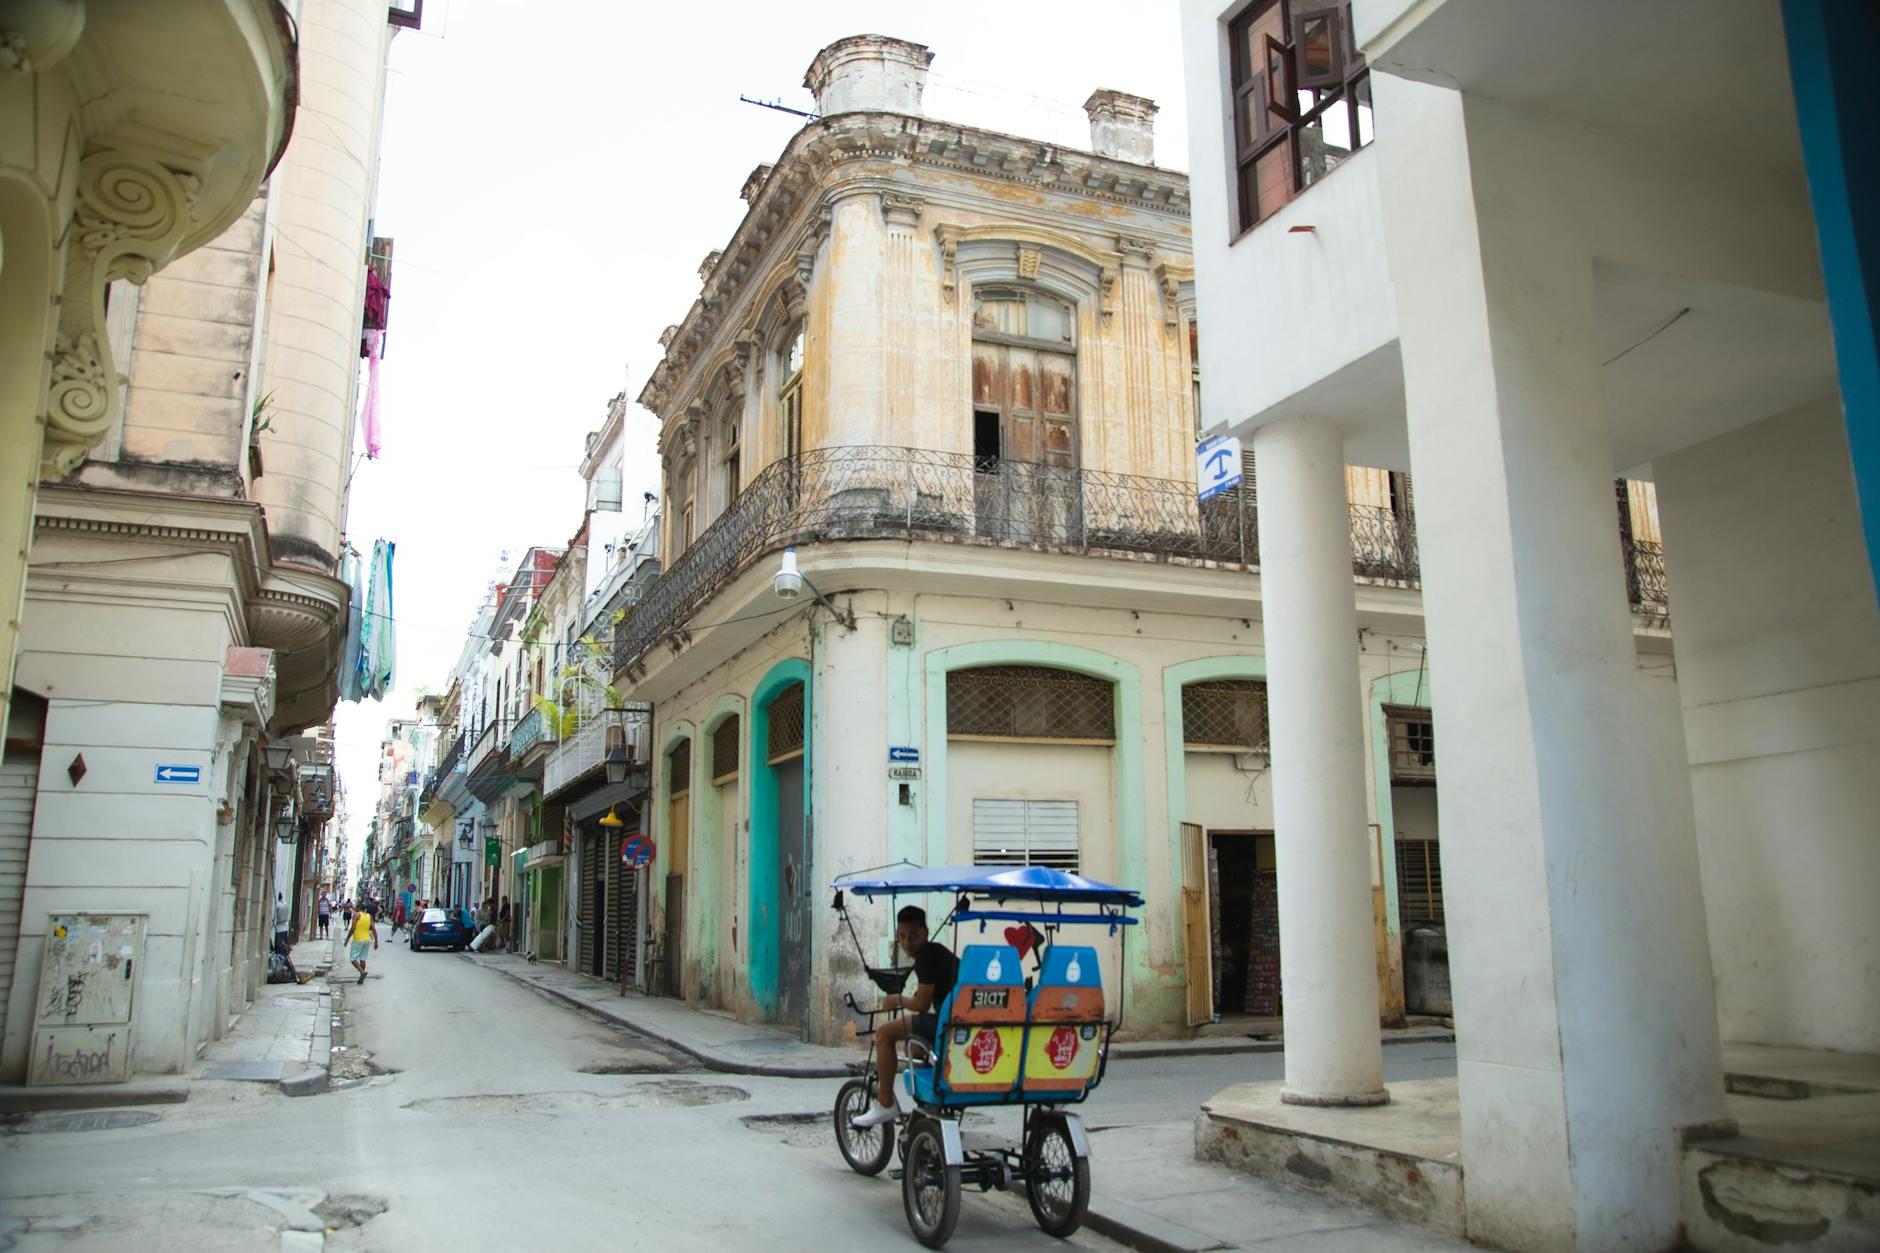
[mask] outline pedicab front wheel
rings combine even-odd
[[[853,1170],[865,1176],[877,1175],[894,1155],[895,1125],[888,1122],[865,1128],[855,1128],[851,1121],[873,1106],[873,1089],[868,1079],[859,1078],[847,1081],[838,1091],[834,1109],[835,1136],[841,1153]]]
[[[1025,1149],[1024,1160],[1028,1202],[1038,1225],[1046,1233],[1063,1239],[1080,1228],[1086,1215],[1090,1192],[1089,1161],[1076,1155],[1067,1124],[1061,1116],[1035,1115]]]
[[[907,1139],[902,1184],[904,1207],[911,1231],[923,1246],[939,1249],[950,1237],[958,1220],[960,1204],[961,1167],[947,1164],[940,1128],[931,1118],[919,1120]]]

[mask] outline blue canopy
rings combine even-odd
[[[1136,890],[1114,886],[1060,870],[1039,866],[995,867],[968,866],[924,867],[906,865],[858,872],[837,878],[831,886],[867,898],[929,892],[981,896],[1003,901],[1028,901],[1097,904],[1140,908],[1145,902]]]

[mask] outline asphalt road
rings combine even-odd
[[[28,1253],[175,1249],[192,1253],[320,1246],[280,1233],[283,1212],[312,1206],[329,1225],[324,1247],[335,1250],[840,1249],[912,1248],[895,1182],[853,1175],[835,1152],[827,1115],[837,1083],[703,1073],[657,1044],[562,1007],[460,956],[384,945],[364,986],[341,986],[357,1078],[328,1095],[291,1099],[267,1085],[198,1081],[187,1104],[139,1111],[157,1118],[134,1127],[56,1131],[16,1122],[0,1138],[0,1247]],[[1279,1076],[1278,1055],[1120,1062],[1085,1112],[1094,1126],[1191,1120],[1201,1099],[1234,1081]],[[967,1193],[952,1250],[1064,1247],[1036,1229],[1021,1197]],[[1391,1078],[1453,1071],[1450,1046],[1406,1045],[1386,1050]],[[1117,1248],[1087,1231],[1071,1247]],[[977,1133],[997,1133],[1002,1120],[985,1119]]]

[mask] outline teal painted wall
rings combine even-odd
[[[752,1001],[765,1017],[775,1017],[779,998],[781,917],[779,911],[778,790],[775,772],[765,759],[770,706],[785,688],[796,682],[803,684],[805,706],[804,815],[807,826],[813,788],[813,738],[806,730],[814,725],[814,694],[809,661],[795,658],[777,663],[757,684],[750,699],[746,779],[750,797],[749,895],[746,916],[749,933],[747,983]]]

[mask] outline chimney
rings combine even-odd
[[[806,72],[804,85],[814,94],[817,114],[825,117],[852,111],[881,111],[919,116],[922,112],[922,95],[932,52],[922,45],[879,35],[859,35],[842,39],[820,50]]]
[[[1143,165],[1154,165],[1154,117],[1159,107],[1150,99],[1109,89],[1097,89],[1085,103],[1084,108],[1090,120],[1092,149],[1097,155]]]

